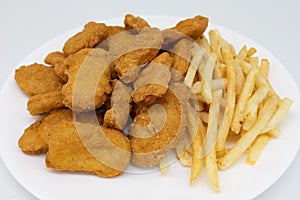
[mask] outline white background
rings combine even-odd
[[[88,20],[100,21],[112,18],[123,17],[125,13],[131,13],[135,15],[152,15],[186,17],[191,17],[198,14],[208,16],[212,23],[219,24],[236,31],[252,39],[265,47],[280,59],[294,78],[299,88],[300,86],[300,80],[297,75],[300,74],[299,58],[300,52],[299,48],[300,40],[300,2],[296,0],[253,0],[249,1],[237,0],[180,0],[115,0],[105,1],[101,0],[69,1],[63,1],[53,0],[49,1],[31,0],[18,1],[14,0],[6,1],[0,0],[0,87],[4,83],[6,78],[17,66],[19,62],[35,49],[56,36],[69,30],[84,25]],[[258,200],[269,199],[299,199],[298,190],[298,180],[300,180],[300,155],[299,152],[296,158],[290,167],[282,177],[269,189],[257,198]],[[12,200],[17,199],[34,200],[35,198],[21,187],[13,178],[0,159],[0,199]],[[1,129],[0,138],[2,134],[10,134]]]

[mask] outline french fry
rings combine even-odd
[[[274,138],[278,138],[281,134],[281,132],[279,128],[277,128],[279,127],[275,128],[267,132],[268,134]]]
[[[218,161],[218,165],[220,169],[224,170],[228,168],[230,166],[248,149],[255,139],[264,129],[272,117],[276,110],[278,100],[276,96],[272,96],[266,101],[260,111],[256,121],[249,131],[244,134],[243,135],[226,155]]]
[[[164,175],[166,174],[169,168],[169,163],[167,155],[166,157],[161,160],[159,164],[161,174]]]
[[[203,34],[198,40],[197,38],[197,43],[206,50],[207,54],[208,53],[211,51],[210,46],[207,39]]]
[[[269,70],[269,61],[266,59],[262,59],[261,62],[261,66],[260,64],[259,70],[262,76],[266,79],[268,78]]]
[[[254,165],[256,163],[260,156],[262,152],[262,151],[271,138],[271,136],[267,134],[262,134],[257,137],[250,148],[246,162],[250,165]]]
[[[255,48],[251,47],[247,52],[247,57],[250,57],[256,53],[257,51]]]
[[[224,115],[225,116],[221,123],[220,122],[220,127],[218,131],[218,138],[216,146],[216,150],[219,151],[224,151],[225,147],[225,145],[229,130],[233,117],[235,108],[236,96],[236,89],[237,77],[235,64],[231,52],[225,49],[221,49],[222,56],[226,65],[227,73],[227,80],[226,103]]]
[[[245,83],[241,92],[240,96],[237,101],[236,108],[235,106],[235,111],[231,126],[231,130],[237,134],[240,130],[242,125],[241,124],[242,121],[244,116],[243,117],[243,113],[246,107],[246,105],[251,95],[255,85],[255,79],[258,72],[257,68],[253,67],[250,71],[246,78]]]
[[[292,100],[288,98],[284,98],[280,103],[280,105],[277,111],[276,111],[274,115],[268,124],[264,129],[262,132],[263,133],[265,133],[277,127],[278,127],[279,124],[286,115],[288,112],[293,102]]]
[[[201,48],[194,45],[193,49],[194,48],[196,52],[194,56],[188,69],[187,73],[185,77],[184,82],[186,86],[191,87],[199,65],[200,65],[204,52],[205,51]]]
[[[191,88],[194,95],[195,94],[201,94],[202,88],[203,83],[200,81],[198,81],[194,83]]]
[[[191,167],[192,161],[190,154],[188,152],[190,147],[191,142],[188,134],[184,134],[175,147],[175,149],[177,157],[182,165],[186,167]],[[192,151],[191,153],[193,153]]]
[[[218,51],[219,41],[219,34],[214,30],[210,30],[208,34],[209,34],[209,37],[211,49],[212,52],[216,52]]]
[[[192,161],[191,156],[187,153],[189,152],[184,152],[180,154],[179,155],[178,151],[176,151],[177,155],[178,158],[182,166],[187,167],[191,167],[192,163]]]
[[[202,91],[202,95],[204,99],[205,102],[209,104],[212,102],[212,80],[215,63],[214,62],[209,56],[206,60],[205,64],[202,68],[198,70],[200,74],[201,78],[203,82]]]
[[[224,79],[216,79],[212,80],[212,90],[223,89],[225,89],[227,84],[227,79],[223,78]]]
[[[247,57],[247,49],[246,45],[244,45],[239,52],[236,57],[238,58],[236,59],[243,60]]]
[[[203,142],[202,136],[205,134],[206,130],[198,114],[190,104],[187,104],[186,107],[187,111],[188,125],[188,130],[190,137],[192,141],[191,145],[193,150],[192,163],[191,169],[190,184],[193,184],[196,180],[200,174],[203,163],[202,140]]]
[[[200,112],[200,118],[203,122],[207,124],[208,122],[208,113],[206,112]]]
[[[245,78],[242,70],[240,66],[239,67],[239,63],[235,60],[235,64],[237,75],[237,96],[239,96],[242,90],[245,80]]]
[[[219,192],[218,170],[217,164],[216,161],[216,145],[218,130],[218,121],[220,109],[220,103],[222,96],[222,90],[215,90],[213,93],[213,100],[211,105],[210,106],[208,120],[208,125],[207,132],[204,143],[204,152],[206,156],[205,158],[206,170],[208,174],[211,183],[217,192],[218,190]]]
[[[247,103],[244,113],[243,129],[245,130],[249,130],[254,123],[256,119],[257,115],[258,107],[259,105],[264,99],[267,95],[269,90],[269,87],[267,86],[263,86],[265,87],[258,88],[252,96]]]

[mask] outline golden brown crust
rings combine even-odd
[[[45,66],[41,64],[34,63],[34,64],[27,66],[22,66],[18,69],[15,72],[15,79],[20,88],[27,94],[30,96],[59,90],[62,88],[62,82],[59,77],[55,74],[53,68]]]
[[[55,91],[42,94],[35,95],[30,97],[27,104],[27,109],[30,113],[33,116],[47,113],[55,109],[62,108],[64,107],[62,95],[61,90],[57,91]]]
[[[94,47],[106,38],[107,34],[108,34],[106,25],[102,23],[101,23],[90,22],[85,25],[83,30],[72,37],[66,42],[63,48],[63,53],[64,51],[65,56],[70,56],[68,55],[73,54],[85,48],[90,48]]]
[[[132,29],[137,29],[150,27],[150,26],[147,21],[146,21],[142,18],[138,16],[136,17],[130,14],[127,14],[125,17],[124,21],[125,27],[127,30]]]
[[[57,64],[63,63],[66,57],[65,56],[62,52],[58,51],[54,51],[56,52],[52,52],[47,55],[44,60],[45,63],[51,65],[55,66]]]

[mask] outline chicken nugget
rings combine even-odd
[[[64,54],[63,53],[59,51],[55,51],[48,54],[44,60],[45,63],[48,64],[52,65],[54,67],[54,71],[57,76],[62,79],[64,83],[68,80],[66,73],[65,75],[65,70],[66,68],[64,62],[66,58]]]
[[[27,128],[25,129],[24,133],[20,138],[18,141],[18,145],[24,153],[29,154],[40,154],[45,152],[48,150],[48,146],[46,142],[43,137],[39,134],[38,129],[43,121],[43,119],[39,119],[36,121]]]
[[[126,31],[125,27],[117,26],[108,26],[107,29],[108,33],[107,35],[107,39],[113,36],[114,35],[118,34],[124,31]]]
[[[131,146],[132,153],[133,153],[131,162],[135,165],[143,167],[153,166],[157,166],[160,162],[166,155],[167,151],[175,146],[180,138],[186,130],[186,116],[183,109],[182,110],[184,102],[183,102],[172,92],[176,90],[168,90],[166,94],[155,102],[154,106],[151,106],[149,110],[141,109],[139,114],[134,118],[134,122],[131,126],[129,131]]]
[[[105,39],[108,33],[106,25],[104,23],[100,23],[90,22],[85,25],[83,30],[72,37],[64,44],[63,51],[66,57],[77,52],[82,49],[87,48],[92,48],[94,47]]]
[[[181,39],[181,40],[177,42],[174,46],[171,51],[173,53],[171,53],[173,60],[172,66],[171,67],[176,71],[172,72],[172,80],[177,81],[181,80],[186,74],[189,67],[192,55],[192,50],[191,52],[192,47],[192,43],[190,40],[186,39]]]
[[[126,15],[125,16],[124,22],[125,26],[125,27],[127,30],[132,29],[137,29],[150,27],[150,25],[142,18],[138,16],[136,17],[132,16],[134,15],[128,14]]]
[[[114,89],[111,98],[111,104],[112,108],[106,111],[105,115],[104,116],[104,126],[109,127],[111,127],[122,131],[126,124],[127,123],[131,108],[130,103],[130,99],[132,90],[131,88],[120,81],[119,81],[115,84]]]
[[[110,85],[111,75],[111,69],[109,66],[111,63],[113,58],[108,52],[104,50],[99,48],[93,49],[84,49],[75,54],[72,59],[68,60],[68,69],[65,71],[68,76],[68,82],[62,87],[63,101],[64,105],[77,112],[84,112],[94,110],[102,106],[107,98],[107,94],[111,93],[112,89]]]
[[[132,95],[132,98],[135,103],[140,103],[144,105],[150,104],[154,102],[158,98],[162,96],[166,93],[168,88],[168,84],[171,78],[171,73],[169,69],[172,63],[172,57],[166,52],[161,54],[151,61],[151,62],[139,75],[137,79],[134,83],[134,91]]]
[[[55,74],[53,68],[45,66],[41,64],[34,63],[34,64],[27,66],[22,66],[18,69],[15,72],[15,79],[20,88],[27,94],[30,96],[41,94],[53,91],[56,91],[61,89],[63,84],[59,77]]]
[[[117,60],[115,65],[115,69],[124,82],[127,83],[134,81],[138,75],[141,66],[149,62],[156,56],[160,49],[163,41],[162,35],[160,30],[156,28],[143,28],[140,33],[136,35],[134,41],[128,48],[127,52],[123,52],[126,54],[121,55]]]
[[[126,137],[120,132],[116,130],[90,124],[79,123],[75,126],[74,122],[62,121],[64,122],[58,124],[56,130],[49,136],[49,150],[46,157],[46,165],[48,168],[52,168],[56,170],[74,172],[78,171],[91,174],[95,174],[102,177],[113,177],[121,174],[125,169],[129,163],[130,159],[130,143],[127,137]]]
[[[163,32],[164,38],[164,44],[171,44],[175,42],[184,37],[188,37],[193,39],[195,40],[202,35],[205,31],[208,25],[208,18],[199,15],[192,18],[190,18],[180,21],[176,26],[169,29],[165,29]]]
[[[27,109],[30,113],[33,116],[47,113],[55,109],[62,108],[64,107],[62,95],[61,90],[57,91],[55,91],[49,92],[42,94],[35,95],[30,97],[27,103]]]

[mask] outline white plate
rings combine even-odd
[[[238,49],[244,44],[258,48],[258,56],[267,58],[271,61],[270,80],[278,94],[282,97],[289,97],[293,99],[294,103],[288,115],[281,124],[282,137],[270,141],[256,165],[252,167],[244,163],[244,158],[239,160],[229,169],[219,173],[221,192],[217,194],[210,185],[204,169],[198,180],[193,186],[189,186],[189,177],[190,169],[184,168],[177,162],[170,167],[167,175],[163,176],[158,172],[142,174],[132,174],[126,173],[118,177],[109,179],[101,178],[93,175],[77,174],[58,172],[46,168],[44,162],[44,155],[38,156],[32,156],[22,153],[17,144],[18,139],[22,134],[25,128],[35,120],[26,110],[27,96],[23,94],[14,81],[13,74],[9,77],[2,89],[0,96],[0,135],[0,150],[2,158],[10,172],[21,185],[35,196],[41,199],[89,199],[94,198],[125,199],[152,199],[156,198],[181,199],[252,199],[270,187],[285,171],[289,166],[297,153],[300,142],[300,96],[296,85],[292,78],[279,60],[265,49],[251,40],[235,32],[213,24],[208,28],[217,28],[223,37],[234,45]],[[61,49],[65,40],[82,28],[77,28],[50,41],[25,58],[20,65],[43,61],[44,56],[49,52]],[[162,28],[173,26],[180,19],[168,17],[145,17],[151,24]],[[122,18],[113,20],[106,20],[107,24],[122,24]]]

